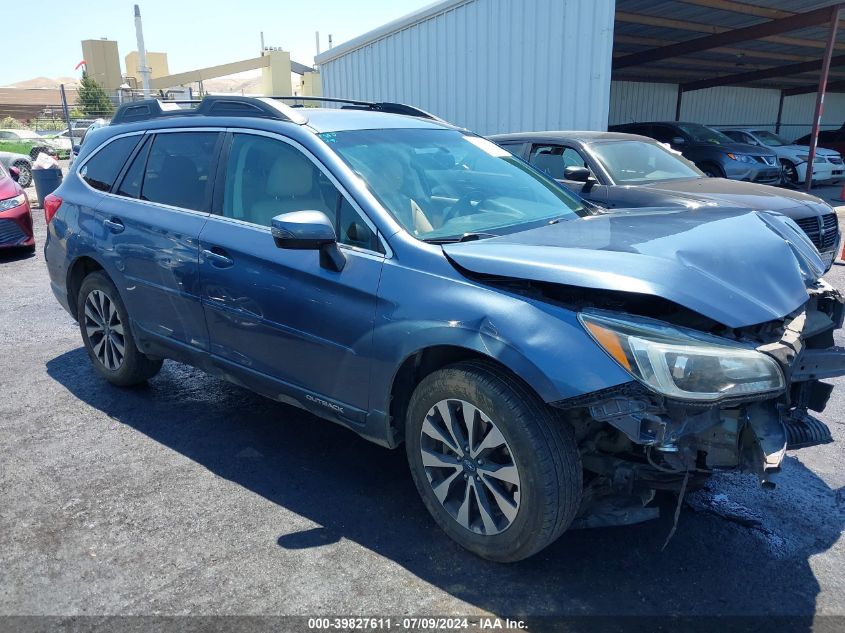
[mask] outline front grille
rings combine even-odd
[[[836,245],[838,238],[838,223],[836,213],[832,213],[823,216],[823,225],[825,229],[825,233],[822,245],[822,249],[830,248]]]
[[[796,221],[798,225],[808,236],[816,247],[820,250],[825,250],[831,248],[836,244],[838,237],[838,226],[836,214],[832,213],[821,216],[821,223],[819,217],[804,218]]]
[[[16,223],[10,220],[0,220],[0,245],[12,245],[20,243],[26,240],[27,236]]]

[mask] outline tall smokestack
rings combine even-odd
[[[150,69],[147,65],[146,55],[144,43],[142,23],[139,5],[134,5],[134,15],[138,53],[139,65],[138,72],[141,78],[144,97],[149,97],[150,93]]]
[[[316,54],[319,55],[321,51],[320,50],[320,35],[319,31],[315,31],[316,50]]]

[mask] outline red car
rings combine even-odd
[[[35,251],[35,243],[32,215],[29,201],[24,191],[17,183],[17,170],[12,166],[11,174],[0,164],[0,249],[11,248],[26,248]]]

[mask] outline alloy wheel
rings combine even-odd
[[[114,303],[102,290],[92,290],[87,297],[84,306],[84,324],[89,343],[94,354],[101,364],[110,371],[117,371],[123,363],[125,355],[125,339],[124,326]]]
[[[420,432],[420,448],[423,465],[433,492],[443,507],[461,526],[477,534],[490,535],[501,533],[512,524],[519,510],[521,489],[519,472],[506,439],[491,418],[471,403],[457,399],[440,400],[427,413]]]

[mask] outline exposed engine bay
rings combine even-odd
[[[585,491],[576,526],[587,527],[640,522],[657,516],[657,508],[646,507],[657,489],[675,491],[699,487],[715,470],[737,470],[756,473],[764,487],[775,488],[786,450],[808,447],[832,441],[829,429],[809,412],[823,412],[833,387],[822,380],[845,374],[845,349],[834,346],[833,332],[844,324],[845,302],[839,292],[821,280],[808,290],[810,298],[803,307],[781,320],[739,329],[726,328],[681,309],[659,315],[660,319],[707,330],[712,334],[746,344],[776,360],[783,374],[784,386],[778,393],[733,396],[713,404],[677,400],[658,393],[637,381],[556,404],[577,433],[585,474]]]

